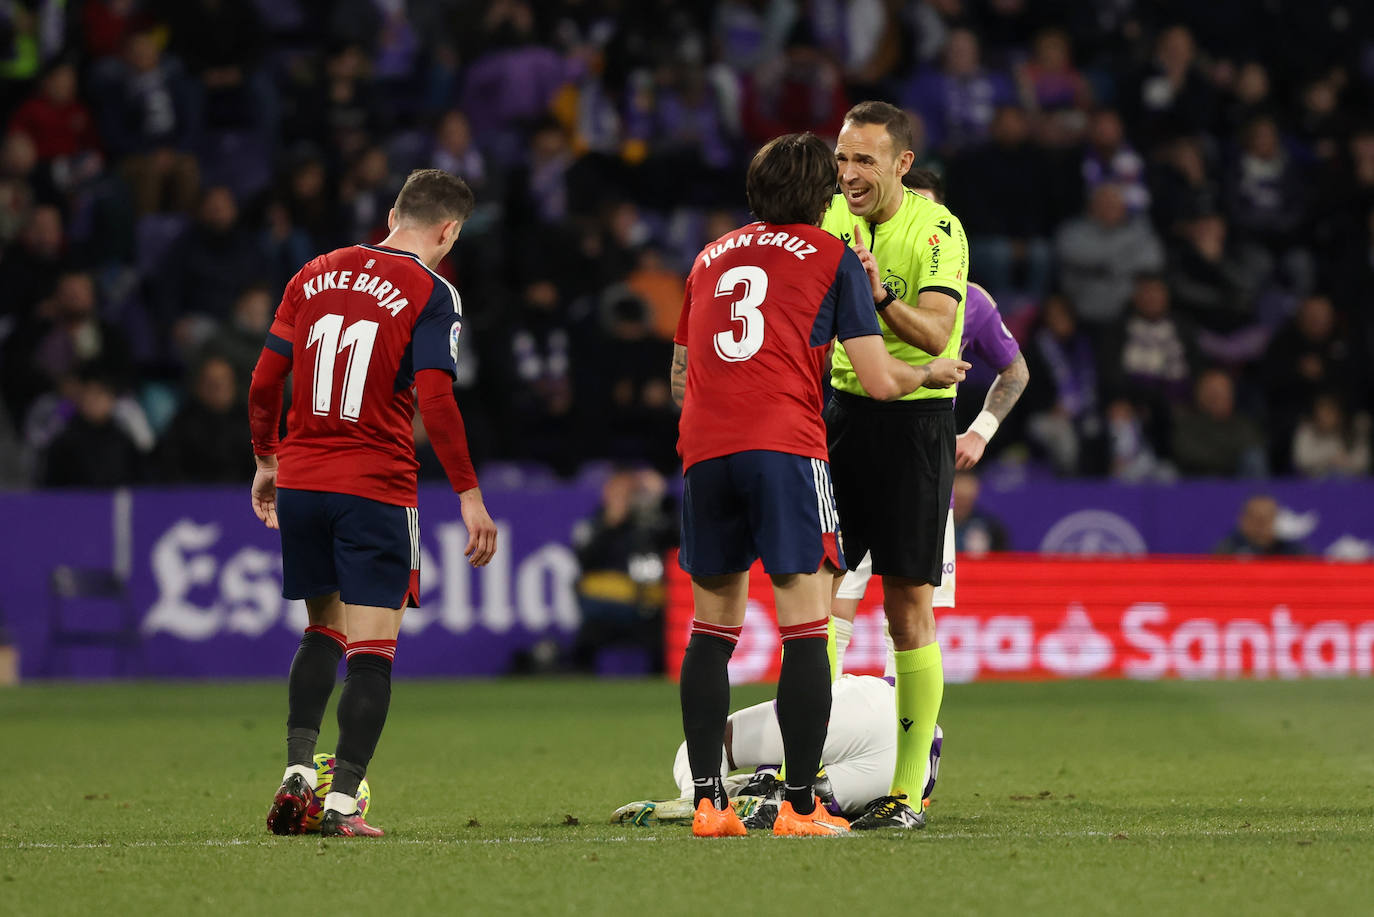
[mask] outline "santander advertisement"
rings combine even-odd
[[[1090,559],[1002,556],[960,559],[955,609],[936,609],[946,679],[955,683],[986,679],[1126,678],[1145,679],[1287,678],[1369,676],[1374,673],[1374,563],[1343,564],[1311,560],[1238,560],[1214,558]],[[769,579],[757,563],[751,574],[749,607],[743,634],[730,664],[734,683],[777,680],[780,652]],[[881,587],[875,580],[859,610],[844,669],[855,674],[882,674],[885,660]],[[670,676],[676,679],[690,630],[692,607],[690,579],[671,561],[666,657]]]

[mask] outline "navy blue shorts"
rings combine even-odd
[[[277,511],[283,553],[283,596],[288,599],[307,599],[338,591],[343,603],[388,608],[417,607],[419,594],[419,533],[417,508],[383,503],[353,495],[277,488]]]
[[[761,556],[766,573],[773,575],[814,574],[827,559],[836,570],[844,570],[828,462],[778,451],[746,451],[700,462],[687,469],[684,484],[680,565],[690,574],[708,576],[746,571]]]

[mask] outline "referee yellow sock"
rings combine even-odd
[[[943,672],[941,651],[937,642],[910,650],[896,651],[895,656],[896,675],[897,757],[891,791],[894,796],[906,795],[911,806],[918,809],[925,783],[931,744],[943,695]]]

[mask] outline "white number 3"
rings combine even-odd
[[[743,293],[731,303],[731,320],[740,324],[742,333],[737,339],[732,330],[719,332],[714,337],[714,348],[718,356],[726,362],[744,362],[756,355],[763,345],[765,326],[764,317],[759,308],[766,296],[769,276],[758,266],[744,265],[733,267],[723,273],[719,279],[716,290],[716,297],[733,295],[740,286],[744,287]]]

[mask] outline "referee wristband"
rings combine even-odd
[[[969,427],[967,432],[976,433],[982,437],[986,444],[990,442],[1000,425],[998,419],[989,411],[983,410]]]

